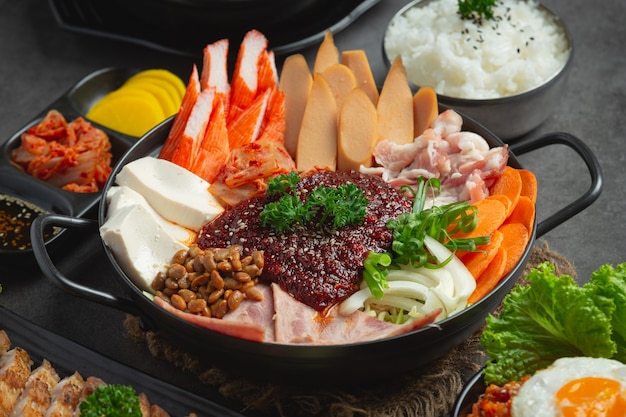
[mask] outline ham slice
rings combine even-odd
[[[358,310],[348,316],[340,316],[334,308],[326,313],[322,313],[296,300],[276,284],[272,284],[276,312],[275,321],[276,342],[281,343],[326,345],[356,343],[380,339],[406,333],[434,322],[440,311],[435,311],[419,320],[403,325],[398,325],[382,321]]]
[[[155,297],[154,300],[156,304],[175,315],[194,324],[207,329],[228,335],[255,341],[264,341],[265,337],[265,330],[261,325],[241,322],[236,322],[191,314],[177,309],[170,304],[159,297]]]

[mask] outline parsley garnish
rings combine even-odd
[[[270,226],[280,232],[292,229],[295,225],[308,226],[312,225],[321,228],[329,225],[334,228],[338,228],[362,223],[365,217],[368,201],[362,190],[351,183],[335,187],[319,186],[310,192],[304,202],[296,192],[296,186],[300,179],[297,172],[292,171],[288,174],[283,174],[269,180],[267,193],[281,195],[280,199],[267,204],[260,214],[261,221],[264,226]]]
[[[81,416],[90,417],[100,417],[104,416],[113,417],[141,417],[140,400],[134,389],[131,386],[111,384],[97,387],[92,394],[88,396],[80,403],[79,407]]]
[[[465,19],[474,19],[479,20],[484,18],[488,20],[493,18],[493,11],[492,9],[495,4],[496,0],[458,0],[458,10],[461,17]]]

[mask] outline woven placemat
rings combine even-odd
[[[135,342],[146,346],[155,358],[167,361],[197,377],[198,381],[213,388],[228,400],[241,403],[241,412],[254,415],[301,417],[308,416],[349,417],[374,416],[407,417],[444,416],[451,412],[455,399],[461,391],[469,376],[477,372],[484,364],[485,358],[479,344],[480,330],[440,359],[425,367],[390,380],[372,381],[367,387],[347,388],[328,390],[256,381],[220,368],[204,364],[196,357],[181,350],[158,333],[143,330],[137,317],[128,315],[124,323],[127,335]],[[518,283],[522,283],[530,269],[546,261],[554,263],[556,275],[567,274],[575,278],[574,265],[564,257],[550,249],[545,241],[536,243]]]

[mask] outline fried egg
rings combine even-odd
[[[517,395],[512,399],[512,417],[583,417],[588,416],[601,417],[626,416],[626,365],[615,360],[598,358],[578,357],[557,359],[550,367],[538,372],[525,382]]]

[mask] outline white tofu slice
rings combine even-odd
[[[142,206],[163,228],[165,232],[184,245],[189,246],[194,243],[197,237],[197,232],[177,224],[172,223],[161,216],[151,207],[146,199],[141,195],[127,186],[115,186],[110,188],[107,194],[107,219],[126,207],[137,206]]]
[[[169,221],[191,229],[198,232],[200,228],[225,210],[209,190],[209,183],[191,172],[169,161],[147,156],[125,165],[116,177],[116,184],[125,185],[142,195],[159,214]]]
[[[100,228],[100,236],[113,253],[118,263],[128,276],[140,289],[153,293],[150,285],[159,271],[165,271],[165,266],[170,264],[173,255],[178,251],[187,247],[168,234],[159,223],[143,205],[133,205],[122,208],[114,213]]]

